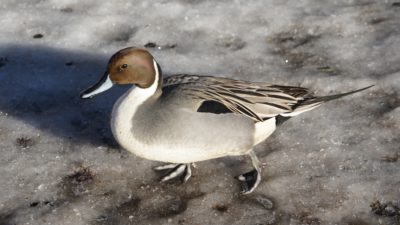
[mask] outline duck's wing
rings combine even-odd
[[[255,83],[225,78],[206,76],[182,75],[174,75],[164,79],[163,92],[173,94],[179,93],[184,98],[188,98],[190,103],[196,110],[201,112],[220,113],[230,112],[240,114],[250,118],[257,122],[264,121],[272,117],[278,117],[282,122],[288,118],[313,109],[319,106],[324,102],[329,101],[359,92],[372,87],[373,85],[349,92],[326,96],[312,96],[307,88],[290,86],[285,86],[259,82]]]
[[[266,83],[254,83],[226,78],[206,76],[184,75],[175,75],[164,78],[163,91],[163,95],[172,95],[176,93],[190,97],[194,102],[203,104],[198,104],[198,111],[216,113],[220,113],[224,111],[240,114],[248,117],[252,119],[256,122],[265,120],[272,117],[293,113],[301,101],[303,101],[309,92],[307,88],[275,85]],[[205,110],[203,106],[208,104],[213,106]]]

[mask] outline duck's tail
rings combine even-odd
[[[337,99],[349,95],[368,89],[374,86],[375,85],[371,85],[366,87],[356,90],[344,93],[326,96],[312,96],[304,98],[304,100],[300,101],[292,112],[288,113],[281,114],[282,116],[289,117],[296,116],[302,113],[313,109],[321,105],[322,103]]]

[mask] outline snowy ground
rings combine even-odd
[[[28,0],[0,0],[0,224],[89,224],[93,225],[120,224],[328,224],[370,225],[381,224],[400,224],[400,162],[400,2],[385,0],[346,0],[324,1],[311,0],[225,1],[185,0],[168,1]],[[214,74],[253,81],[261,81],[308,87],[320,95],[342,92],[375,84],[373,89],[327,104],[315,110],[290,120],[280,127],[273,136],[257,148],[257,153],[267,165],[261,185],[251,196],[239,196],[239,184],[233,177],[251,168],[248,159],[244,157],[218,159],[199,163],[192,179],[184,185],[173,183],[162,185],[157,182],[158,176],[150,168],[160,163],[140,159],[119,148],[110,134],[109,119],[112,104],[127,87],[118,88],[87,101],[79,100],[79,92],[98,79],[103,72],[108,57],[122,47],[146,45],[161,64],[166,74],[181,73]]]

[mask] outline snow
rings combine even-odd
[[[0,224],[272,224],[398,224],[400,216],[379,215],[371,210],[370,204],[379,200],[382,204],[400,205],[400,148],[400,3],[395,1],[351,0],[319,1],[312,0],[292,1],[282,0],[224,1],[189,0],[153,1],[2,0],[0,4],[0,96]],[[177,183],[161,184],[157,182],[159,176],[150,169],[160,163],[140,159],[118,147],[110,132],[109,120],[112,104],[128,87],[115,88],[90,100],[79,100],[79,92],[99,79],[103,72],[108,59],[115,51],[128,46],[142,46],[146,45],[161,65],[165,74],[181,73],[208,74],[242,79],[308,87],[320,95],[344,92],[373,84],[377,86],[364,92],[331,102],[286,122],[265,142],[259,145],[256,151],[261,161],[267,163],[262,182],[253,195],[239,196],[239,185],[234,177],[250,169],[250,161],[245,157],[225,158],[198,163],[189,182],[182,185]]]

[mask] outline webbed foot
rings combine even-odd
[[[242,190],[241,193],[242,194],[249,194],[254,191],[255,188],[257,187],[261,180],[260,174],[255,169],[251,171],[241,175],[237,178],[240,181]]]
[[[261,180],[261,165],[262,165],[255,154],[253,150],[252,150],[248,152],[251,159],[254,168],[255,169],[251,171],[246,173],[239,176],[238,179],[240,181],[242,190],[240,194],[249,194],[253,192],[259,184]]]

